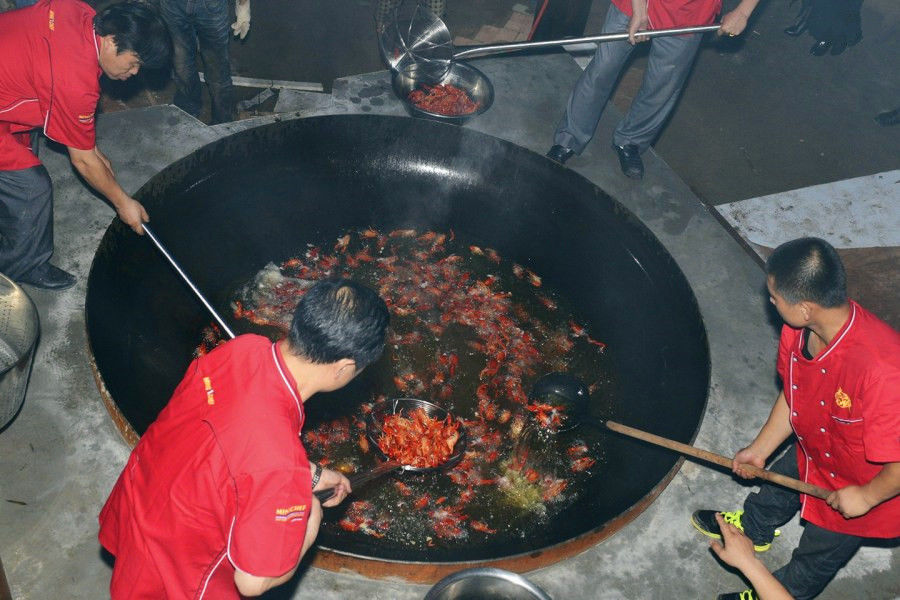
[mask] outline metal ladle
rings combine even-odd
[[[531,394],[532,399],[564,406],[564,421],[561,427],[555,430],[547,429],[555,434],[571,430],[588,420],[590,392],[581,380],[565,373],[554,372],[541,377],[533,386]],[[733,462],[730,458],[612,421],[592,418],[589,423],[602,426],[615,432],[728,468],[732,467]],[[748,464],[741,464],[740,468],[754,476],[796,491],[822,499],[826,498],[831,494],[830,490]]]
[[[565,45],[592,42],[627,41],[629,34],[624,32],[574,38],[497,44],[472,47],[455,53],[449,29],[440,18],[414,0],[406,0],[397,9],[393,19],[379,33],[379,44],[383,58],[393,71],[403,73],[420,81],[432,83],[440,82],[449,71],[454,61],[534,49],[557,47]],[[719,30],[720,24],[642,31],[638,35],[647,38],[705,32]]]

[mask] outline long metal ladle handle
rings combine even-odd
[[[524,49],[530,49],[554,47],[566,45],[593,42],[603,42],[627,40],[630,35],[626,32],[585,37],[554,40],[547,40],[532,42],[520,42],[482,46],[461,51],[453,54],[452,60],[460,60],[512,52]],[[656,37],[713,31],[720,29],[720,24],[697,26],[659,30],[640,31],[635,35],[643,37]]]
[[[188,286],[206,308],[225,333],[232,339],[236,336],[233,332],[184,271],[159,240],[145,223],[143,227],[144,232],[182,278]]]
[[[616,432],[688,455],[729,468],[733,467],[731,459],[721,455],[637,429],[612,421],[605,421],[606,427]],[[752,465],[742,464],[741,468],[751,473],[755,476],[780,485],[824,500],[831,494],[830,490],[793,478],[766,470]]]

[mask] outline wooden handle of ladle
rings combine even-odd
[[[726,467],[731,468],[733,462],[731,458],[704,450],[679,442],[640,430],[612,421],[605,421],[605,425],[610,430],[691,456]],[[830,490],[748,464],[742,464],[741,469],[752,474],[757,477],[796,491],[819,498],[824,500],[831,492]]]

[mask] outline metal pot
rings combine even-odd
[[[473,568],[460,571],[452,574],[439,581],[426,595],[424,600],[550,600],[550,596],[540,588],[522,576],[512,572],[496,568]]]
[[[33,361],[39,329],[38,313],[33,302],[21,287],[0,273],[0,430],[12,421],[22,406]]]

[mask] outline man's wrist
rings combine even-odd
[[[323,469],[316,463],[309,463],[313,467],[311,480],[313,490],[317,486],[322,474]]]

